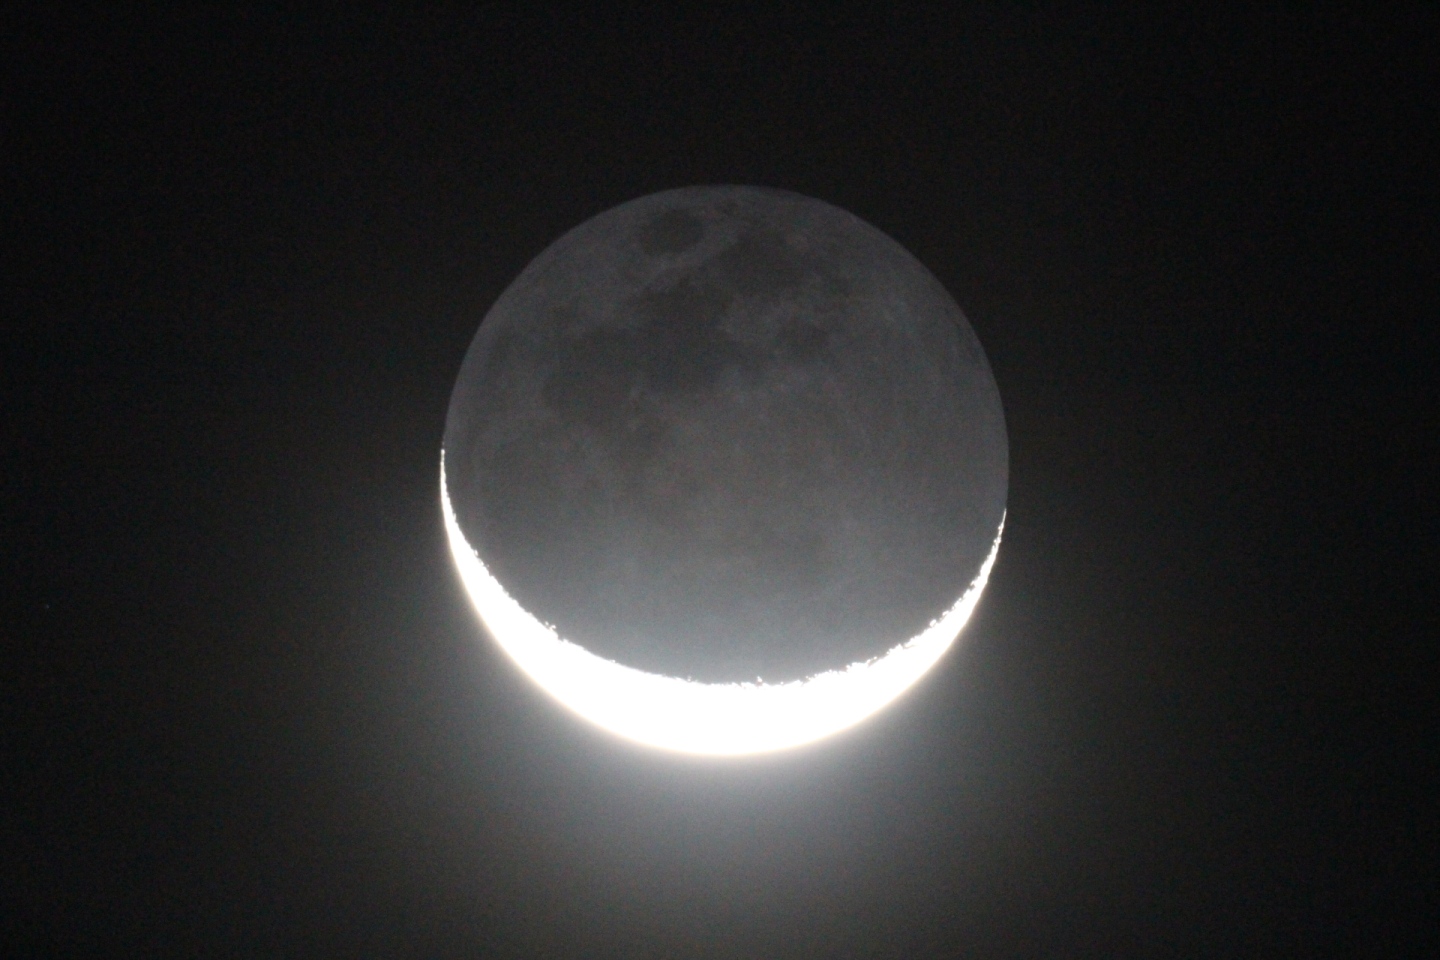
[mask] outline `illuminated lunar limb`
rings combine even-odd
[[[988,554],[975,578],[956,603],[918,635],[872,660],[786,683],[703,683],[646,672],[604,659],[565,639],[522,607],[492,575],[462,532],[450,500],[442,454],[440,482],[442,509],[452,555],[472,602],[491,635],[523,671],[545,691],[585,719],[617,735],[653,747],[697,755],[743,755],[769,752],[811,743],[859,723],[901,696],[943,656],[970,618],[996,559],[1004,523],[1003,515]]]

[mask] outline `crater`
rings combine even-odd
[[[744,356],[739,344],[724,331],[721,324],[728,306],[728,298],[719,291],[686,281],[666,290],[649,292],[633,299],[633,311],[646,322],[637,335],[644,351],[641,363],[649,388],[664,394],[691,394],[700,392],[715,384],[725,368],[743,363]]]
[[[715,258],[713,265],[723,283],[741,295],[763,297],[773,297],[800,284],[807,272],[777,231],[760,227],[754,227],[741,235],[731,246]]]
[[[807,363],[818,359],[826,353],[830,338],[828,332],[823,328],[813,323],[798,319],[791,319],[782,325],[775,338],[776,351],[782,360],[793,363]]]
[[[638,230],[638,241],[642,250],[651,256],[682,253],[694,247],[704,237],[704,225],[696,216],[685,210],[673,209],[655,215],[643,223]]]
[[[553,370],[547,378],[541,393],[545,402],[563,421],[583,423],[595,428],[611,427],[622,419],[629,405],[632,389],[636,384],[634,365],[634,347],[628,334],[609,331],[593,331],[567,340],[562,347]]]

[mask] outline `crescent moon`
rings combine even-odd
[[[604,659],[567,640],[520,605],[495,578],[462,533],[450,500],[442,451],[440,479],[441,505],[451,553],[475,610],[495,640],[523,672],[561,704],[593,724],[634,742],[680,753],[715,756],[760,754],[812,743],[857,724],[895,700],[922,677],[948,650],[974,611],[996,559],[1004,525],[1004,514],[979,573],[953,606],[918,635],[873,659],[787,683],[704,683],[646,672]]]

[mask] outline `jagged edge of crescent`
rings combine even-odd
[[[995,562],[1004,528],[1004,513],[989,553],[979,572],[957,603],[915,637],[870,660],[788,683],[704,683],[645,672],[603,658],[564,638],[525,609],[495,579],[461,531],[449,497],[441,451],[440,498],[448,540],[460,577],[483,624],[510,658],[545,691],[576,714],[617,735],[657,748],[698,755],[740,755],[770,752],[813,742],[855,725],[892,702],[924,675],[948,650],[972,614]]]

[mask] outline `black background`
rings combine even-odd
[[[1435,816],[1436,728],[1425,706],[1436,656],[1424,603],[1434,563],[1434,172],[1424,145],[1438,118],[1420,72],[1436,41],[1434,12],[1356,19],[1333,11],[1178,17],[984,6],[902,13],[880,3],[872,13],[550,14],[519,5],[420,15],[193,13],[169,17],[9,15],[3,33],[4,443],[0,918],[19,955],[772,957],[1396,955],[1417,951],[1440,915]],[[1006,407],[1011,447],[1010,521],[992,582],[961,644],[909,696],[864,726],[816,747],[746,762],[682,759],[625,745],[573,719],[527,683],[481,633],[450,565],[439,520],[437,455],[451,383],[481,316],[522,266],[564,230],[617,203],[658,189],[712,181],[785,187],[847,208],[902,242],[955,294],[988,351]]]

